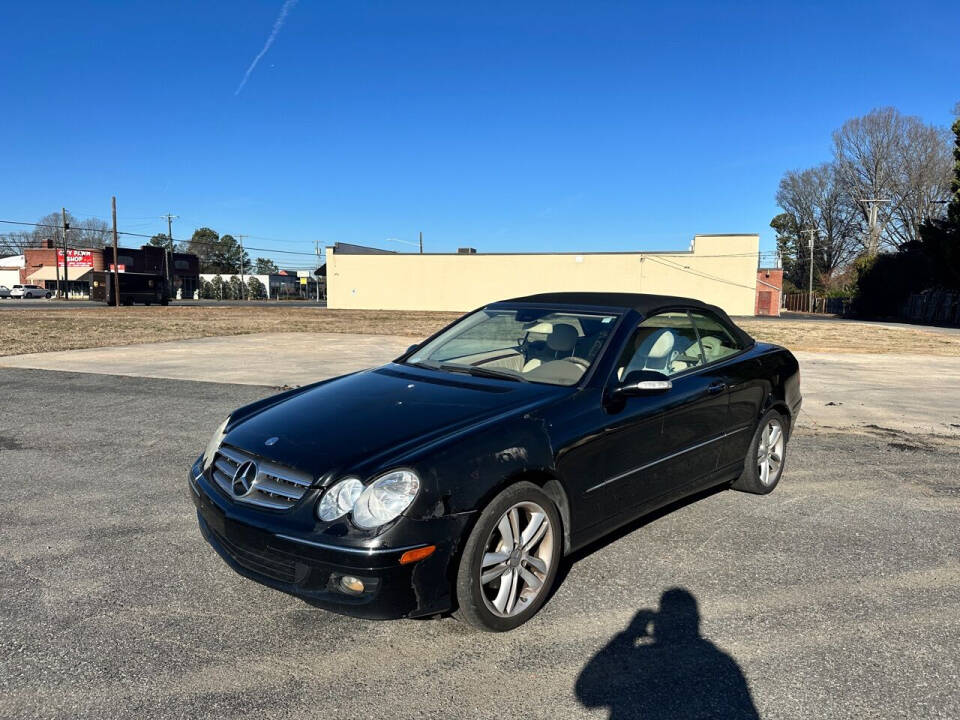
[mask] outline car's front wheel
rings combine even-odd
[[[507,488],[495,497],[482,512],[466,543],[460,562],[457,579],[458,618],[481,630],[492,631],[512,630],[530,619],[543,605],[555,580],[561,557],[561,520],[555,505],[540,488],[530,482],[521,482]]]
[[[766,494],[772,491],[779,482],[784,467],[786,448],[786,418],[776,410],[770,410],[761,418],[747,454],[743,473],[732,485],[733,489],[758,494]]]

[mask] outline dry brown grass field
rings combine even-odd
[[[192,338],[276,332],[324,332],[399,335],[420,338],[427,336],[457,317],[455,313],[339,310],[267,306],[217,307],[171,306],[157,307],[4,310],[0,315],[0,355],[8,355],[156,342]],[[793,320],[743,320],[741,326],[759,340],[777,343],[794,350],[847,353],[911,354],[960,356],[960,335],[943,333],[917,328],[903,328],[852,322],[800,322]]]

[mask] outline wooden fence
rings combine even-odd
[[[910,321],[934,324],[960,325],[960,293],[940,290],[932,290],[910,296],[901,313],[903,318]]]
[[[801,312],[826,313],[826,298],[813,294],[813,304],[811,305],[809,293],[795,293],[784,295],[783,308],[790,311],[797,312]]]
[[[810,296],[806,293],[797,293],[784,296],[784,309],[795,312],[810,312],[814,313],[844,315],[848,310],[849,298],[835,297],[830,298],[814,294],[812,307],[811,311]]]

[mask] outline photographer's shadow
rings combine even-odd
[[[609,707],[611,720],[646,720],[700,718],[755,719],[759,717],[745,678],[738,664],[699,633],[700,618],[695,597],[685,589],[675,588],[662,593],[659,611],[644,609],[639,611],[627,629],[616,636],[590,660],[579,676],[576,685],[577,698],[586,707]]]

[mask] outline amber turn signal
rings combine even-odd
[[[437,549],[433,544],[425,547],[415,549],[407,551],[402,555],[399,561],[401,565],[413,563],[426,558],[430,556]]]

